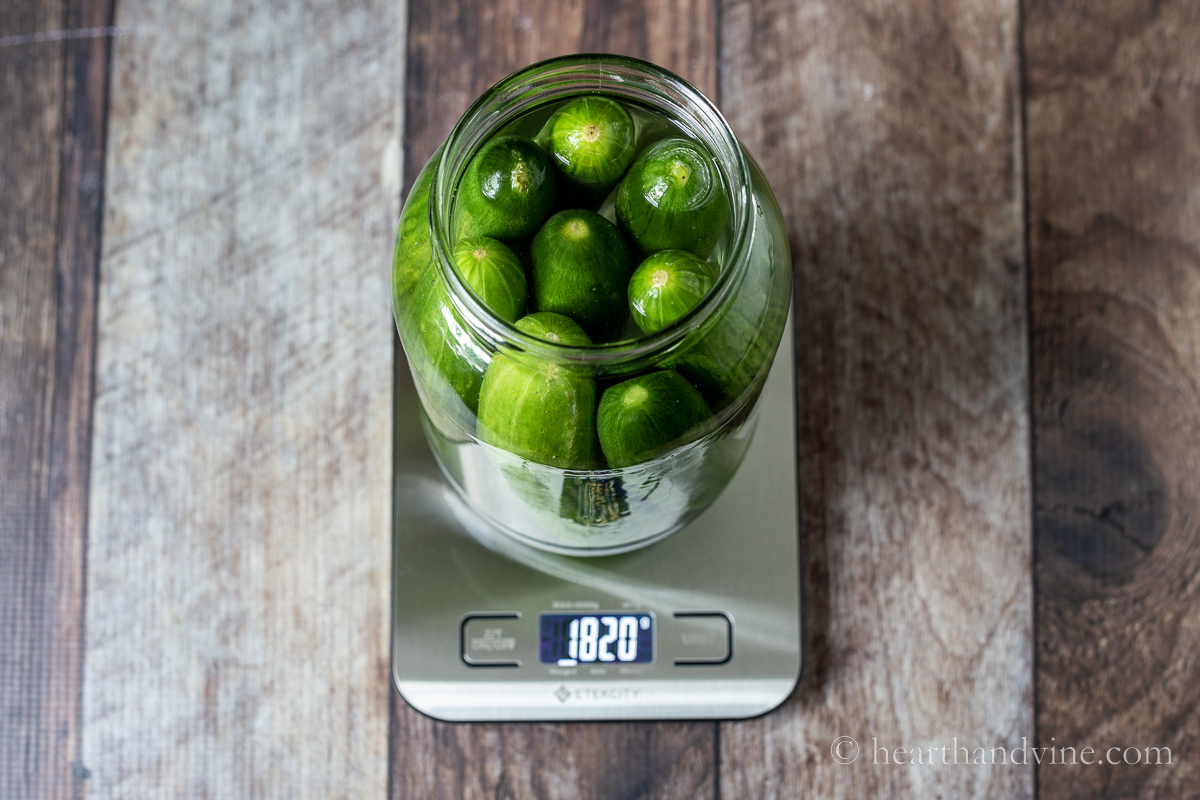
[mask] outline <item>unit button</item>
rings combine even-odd
[[[732,621],[724,612],[676,612],[674,622],[675,636],[674,649],[679,656],[673,661],[676,666],[718,665],[728,662],[732,655]]]
[[[471,666],[486,666],[490,667],[505,666],[513,667],[520,666],[521,662],[516,658],[518,638],[517,627],[519,615],[515,613],[470,615],[464,618],[461,628],[461,653],[464,662]]]

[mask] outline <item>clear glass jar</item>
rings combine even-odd
[[[589,54],[551,59],[514,73],[477,99],[419,174],[402,211],[393,260],[393,300],[396,322],[420,398],[426,436],[445,474],[472,513],[499,531],[543,549],[575,555],[605,555],[642,547],[679,529],[709,505],[728,484],[746,452],[756,427],[755,402],[774,358],[791,304],[792,276],[787,236],[777,202],[764,176],[712,104],[685,80],[657,66],[627,57]],[[606,344],[569,346],[533,338],[492,313],[467,286],[454,261],[451,223],[456,193],[472,155],[492,136],[517,119],[585,93],[606,95],[632,108],[647,109],[708,150],[718,169],[729,203],[726,227],[710,258],[721,269],[713,287],[691,311],[657,332]],[[530,460],[481,440],[476,413],[484,374],[497,357],[525,362],[546,374],[586,387],[571,401],[595,406],[604,387],[654,369],[675,369],[701,390],[714,415],[652,461],[609,470],[602,461],[571,469]],[[559,424],[547,415],[544,425]]]

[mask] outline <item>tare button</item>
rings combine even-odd
[[[728,615],[722,612],[676,612],[673,621],[673,649],[677,655],[673,663],[677,666],[713,666],[727,663],[732,656],[732,622]]]
[[[499,614],[469,615],[463,619],[461,630],[462,661],[471,666],[504,667],[516,667],[522,664],[516,656],[518,644],[518,623],[519,615],[515,613]]]

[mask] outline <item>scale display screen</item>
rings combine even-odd
[[[563,666],[597,663],[650,663],[653,659],[654,618],[649,614],[622,614],[618,612],[594,612],[589,614],[543,614],[539,616],[539,653],[541,663]]]

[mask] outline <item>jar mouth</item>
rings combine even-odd
[[[496,347],[506,347],[582,366],[609,369],[668,353],[695,331],[704,328],[743,279],[753,244],[754,231],[751,174],[740,144],[721,113],[699,90],[674,73],[637,58],[607,54],[578,54],[541,61],[511,74],[482,95],[463,115],[447,139],[429,191],[428,212],[437,268],[450,290],[450,300],[478,333]],[[714,158],[729,201],[731,238],[715,285],[695,307],[662,329],[634,339],[583,346],[555,343],[532,337],[492,313],[465,284],[454,265],[451,223],[455,194],[470,158],[484,141],[512,119],[534,108],[584,94],[599,94],[635,101],[664,115],[689,136],[705,145]]]

